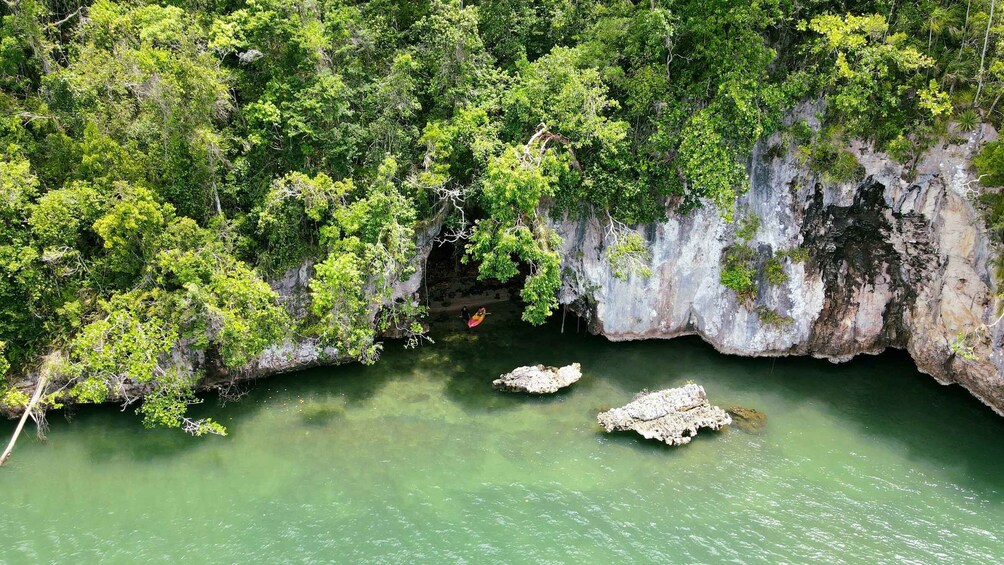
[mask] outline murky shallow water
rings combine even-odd
[[[443,322],[432,329],[437,343],[409,353],[392,343],[375,367],[343,366],[260,380],[240,403],[220,407],[212,398],[195,411],[226,423],[230,437],[194,439],[176,431],[143,429],[137,417],[110,406],[77,410],[71,423],[54,413],[47,443],[25,434],[8,467],[0,470],[0,562],[498,562],[562,563],[639,562],[775,562],[872,563],[994,562],[1004,556],[1004,422],[958,388],[941,388],[897,353],[836,366],[811,359],[761,360],[721,356],[696,339],[618,344],[551,326],[531,330],[502,310],[471,335]],[[690,379],[705,386],[714,404],[754,406],[769,415],[765,433],[703,432],[691,445],[671,449],[627,434],[603,435],[594,423],[596,410],[628,402],[639,390],[681,385]],[[493,393],[489,380],[519,364],[581,362],[585,377],[568,391],[549,399]],[[3,422],[0,431],[6,437],[14,424]]]

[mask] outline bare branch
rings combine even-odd
[[[57,21],[50,24],[51,26],[56,27],[60,26],[75,17],[80,16],[82,7],[78,7],[75,11],[72,12],[62,19]]]

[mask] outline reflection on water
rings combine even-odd
[[[194,439],[175,431],[143,429],[137,417],[112,407],[78,408],[69,423],[54,413],[48,443],[26,435],[0,477],[0,561],[153,561],[244,562],[250,560],[376,562],[423,561],[533,562],[620,561],[875,562],[992,561],[1004,552],[999,526],[1003,521],[1004,421],[957,388],[945,388],[918,373],[901,353],[865,358],[840,366],[809,359],[747,359],[721,356],[695,339],[614,344],[597,337],[519,324],[513,312],[501,309],[473,333],[454,327],[451,317],[433,323],[434,344],[410,353],[391,342],[379,364],[322,369],[255,382],[242,402],[221,407],[212,398],[194,410],[226,423],[230,437]],[[604,435],[595,423],[596,411],[628,402],[637,391],[684,384],[688,379],[703,384],[714,404],[750,406],[768,414],[767,430],[753,434],[734,429],[703,433],[689,446],[673,449],[626,434]],[[545,399],[493,392],[489,381],[520,364],[581,362],[584,378],[567,391]]]

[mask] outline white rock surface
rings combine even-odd
[[[620,431],[635,431],[647,439],[655,439],[672,446],[688,444],[702,427],[717,430],[731,423],[731,418],[727,412],[719,407],[710,405],[703,387],[695,384],[689,384],[682,387],[669,389],[643,394],[627,405],[600,413],[597,417],[598,422],[607,432]]]
[[[551,394],[578,381],[582,377],[580,363],[574,363],[560,368],[547,367],[543,365],[527,366],[518,367],[509,373],[502,375],[492,382],[494,389],[511,392],[522,392],[534,394]]]

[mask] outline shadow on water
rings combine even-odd
[[[47,434],[50,440],[46,442],[36,439],[34,424],[29,423],[19,441],[16,449],[28,448],[32,443],[34,448],[45,448],[44,443],[56,444],[74,440],[80,433],[87,433],[86,440],[78,443],[85,448],[89,460],[95,463],[104,463],[121,458],[138,462],[148,462],[175,457],[199,448],[201,443],[176,430],[160,428],[146,429],[132,407],[122,410],[112,404],[75,406],[71,414],[56,411],[48,414],[49,429]],[[9,426],[0,426],[0,433],[5,441],[13,431],[14,423]]]
[[[532,328],[518,321],[518,315],[506,315],[469,350],[459,347],[449,355],[463,369],[450,373],[447,390],[450,399],[471,411],[507,409],[531,401],[548,401],[522,395],[501,395],[485,385],[517,365],[582,363],[584,378],[562,394],[570,395],[591,389],[602,381],[623,391],[623,396],[613,398],[584,416],[592,420],[599,409],[626,404],[640,391],[681,385],[691,380],[705,386],[713,403],[724,405],[743,404],[742,397],[769,395],[792,409],[806,404],[833,416],[856,432],[904,448],[911,459],[931,463],[950,472],[954,480],[983,491],[1004,491],[1004,477],[998,471],[1004,459],[1004,420],[959,386],[941,386],[932,377],[920,373],[905,351],[890,350],[878,356],[862,356],[842,365],[811,358],[750,358],[722,355],[697,337],[617,343],[586,334],[559,333],[560,321],[553,318],[544,328]],[[609,435],[612,441],[627,443],[644,450],[673,448],[626,433]],[[698,435],[694,442],[714,440],[716,433]],[[768,411],[767,431],[774,424]]]
[[[483,324],[471,330],[464,329],[458,320],[448,319],[440,325],[433,325],[431,329],[441,335],[437,344],[445,344],[445,356],[449,361],[449,367],[444,367],[446,378],[445,390],[447,398],[468,412],[491,412],[516,408],[526,403],[528,398],[517,395],[501,393],[492,389],[490,382],[514,368],[513,359],[520,359],[519,365],[530,365],[539,363],[554,364],[547,360],[538,359],[530,352],[526,342],[519,334],[521,327],[532,333],[538,333],[518,321],[518,311],[511,303],[493,304],[491,315]]]
[[[853,427],[854,431],[903,448],[912,460],[932,463],[952,473],[953,479],[981,490],[998,492],[1004,490],[1004,478],[998,470],[1004,459],[1004,444],[998,440],[1004,433],[1004,420],[959,386],[941,386],[932,377],[920,373],[904,351],[892,350],[877,356],[861,356],[843,365],[809,358],[752,359],[716,354],[710,346],[695,338],[682,338],[677,345],[699,352],[715,360],[719,377],[703,379],[714,402],[713,386],[723,380],[733,394],[753,392],[775,396],[792,406],[807,404],[837,417],[840,424]]]
[[[597,424],[593,430],[597,440],[601,442],[627,447],[639,453],[657,453],[669,455],[681,455],[688,449],[700,443],[718,440],[720,435],[731,432],[727,427],[717,431],[707,430],[701,430],[697,435],[693,437],[690,443],[680,446],[672,446],[658,440],[645,438],[634,431],[623,431],[607,432]]]
[[[744,358],[720,355],[696,337],[662,341],[612,343],[601,337],[559,331],[560,319],[536,329],[519,321],[518,311],[513,305],[497,304],[487,322],[469,333],[450,315],[432,320],[432,336],[436,343],[406,352],[399,342],[388,342],[379,364],[369,367],[355,364],[307,371],[245,384],[248,394],[239,402],[220,408],[214,395],[207,395],[205,404],[192,408],[193,417],[211,416],[224,422],[233,434],[240,434],[242,423],[261,411],[308,396],[325,401],[303,413],[302,425],[323,426],[338,422],[347,406],[364,404],[395,380],[422,378],[443,381],[446,398],[468,413],[501,412],[536,402],[542,405],[558,403],[605,385],[623,393],[610,395],[581,416],[594,422],[597,410],[627,404],[642,389],[654,390],[692,380],[705,386],[715,405],[744,404],[747,398],[766,398],[796,418],[799,407],[806,406],[834,417],[834,424],[905,450],[908,457],[941,467],[958,482],[985,491],[1004,491],[1004,478],[998,470],[1004,459],[1004,421],[958,386],[944,387],[919,372],[904,353],[892,351],[876,357],[864,356],[842,365],[808,358]],[[89,430],[88,448],[91,459],[100,462],[122,456],[142,461],[173,457],[207,444],[174,430],[145,430],[130,408],[123,415],[115,406],[79,407],[71,424],[54,413],[50,438],[69,431],[68,425]],[[490,381],[518,365],[541,364],[558,366],[580,361],[584,375],[582,380],[554,398],[500,393],[491,389]],[[667,446],[626,433],[608,435],[606,440],[644,450],[673,450]],[[767,434],[780,421],[768,410]],[[5,436],[13,430],[14,422],[2,422],[0,430]],[[700,434],[694,441],[715,440],[716,434]],[[401,402],[422,402],[422,396]]]
[[[121,457],[140,462],[148,462],[176,457],[199,448],[202,444],[187,435],[171,429],[143,429],[136,419],[135,424],[142,430],[127,429],[124,434],[102,434],[86,442],[88,456],[94,463],[103,463]],[[118,418],[117,421],[110,421],[102,427],[128,425]],[[141,434],[140,441],[136,441],[139,434]]]

